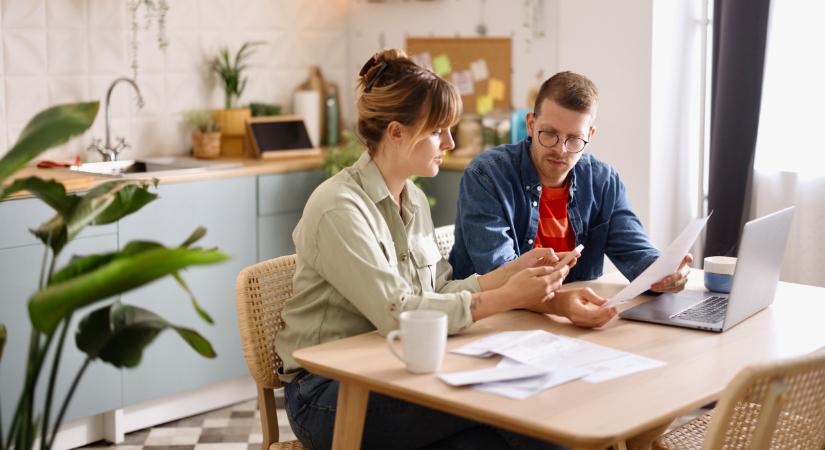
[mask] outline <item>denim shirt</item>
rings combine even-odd
[[[449,259],[457,279],[474,273],[485,274],[514,259],[533,248],[538,226],[541,184],[530,156],[530,137],[519,143],[499,146],[484,152],[474,159],[465,170],[461,180],[455,228],[455,243]],[[603,274],[604,255],[608,256],[626,278],[633,280],[661,254],[651,243],[639,219],[632,210],[624,185],[613,168],[589,154],[583,154],[570,173],[570,192],[567,209],[569,223],[575,234],[575,243],[585,245],[580,258],[567,277],[566,282],[596,279]]]

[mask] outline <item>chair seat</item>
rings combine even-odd
[[[658,450],[684,450],[701,449],[703,445],[704,436],[713,414],[713,409],[676,428],[670,432],[663,435],[654,442],[654,448]]]
[[[685,424],[662,436],[654,442],[654,448],[670,450],[689,450],[702,448],[705,435],[711,420],[714,409]],[[796,436],[792,440],[794,444],[793,448],[811,448],[812,443],[806,439],[811,433],[811,428],[816,426],[811,420],[799,415],[793,415],[783,411],[778,417],[775,433],[780,433],[786,436]],[[736,415],[743,427],[753,429],[757,426],[761,405],[752,403],[740,403],[735,407]],[[735,446],[731,448],[747,448],[747,440],[740,446]]]
[[[298,440],[293,440],[291,441],[279,442],[270,444],[269,450],[307,450]]]

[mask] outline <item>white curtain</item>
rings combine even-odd
[[[803,0],[774,0],[772,4],[760,117],[760,127],[757,141],[751,215],[757,217],[791,205],[797,206],[783,265],[782,279],[786,281],[825,286],[825,238],[822,230],[825,225],[825,144],[821,135],[825,125],[825,66],[825,29],[820,21],[825,15],[825,2],[814,2]]]

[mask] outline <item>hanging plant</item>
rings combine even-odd
[[[127,0],[130,19],[131,41],[131,66],[133,78],[137,80],[137,75],[139,66],[138,61],[138,51],[139,47],[138,36],[138,32],[141,26],[138,22],[139,10],[143,9],[144,17],[143,29],[147,30],[156,24],[157,30],[157,45],[160,50],[165,51],[168,46],[168,41],[166,33],[166,15],[169,8],[167,0]]]

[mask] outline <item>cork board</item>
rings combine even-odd
[[[511,86],[512,60],[511,55],[512,43],[510,38],[432,38],[406,37],[406,52],[420,64],[428,67],[458,87],[462,97],[464,112],[475,113],[483,115],[494,109],[511,110],[512,91]]]

